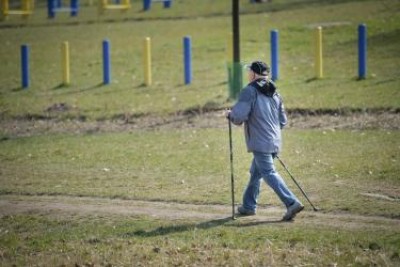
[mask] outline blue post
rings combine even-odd
[[[170,8],[171,6],[172,0],[164,0],[163,4],[164,8]]]
[[[79,8],[79,0],[71,0],[70,4],[71,12],[71,16],[77,16]]]
[[[104,40],[103,43],[103,84],[108,85],[106,84],[110,84],[111,80],[111,72],[110,53],[110,43],[108,40]]]
[[[62,8],[62,0],[56,0],[56,7],[58,8]]]
[[[151,0],[143,0],[143,10],[146,11],[150,10],[151,6]]]
[[[22,88],[28,88],[29,86],[29,49],[28,45],[22,45],[21,48],[21,72],[22,84]]]
[[[56,5],[55,7],[56,2],[53,0],[48,0],[47,3],[48,14],[48,18],[53,18],[55,17],[55,13]]]
[[[189,36],[185,36],[183,41],[184,47],[184,67],[185,83],[186,85],[191,83],[192,79],[192,68],[191,59],[192,55],[191,48],[191,37]]]
[[[367,68],[367,29],[365,24],[360,24],[358,27],[358,67],[359,79],[364,79],[366,78]]]
[[[272,80],[274,81],[278,80],[279,74],[279,56],[278,54],[279,50],[278,35],[278,31],[276,30],[272,30],[270,34],[271,42],[271,64]]]

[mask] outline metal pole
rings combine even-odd
[[[70,58],[69,47],[69,43],[68,41],[64,41],[62,45],[62,63],[63,85],[70,85]]]
[[[184,47],[184,81],[186,85],[191,84],[192,78],[192,61],[191,63],[192,56],[192,52],[191,37],[189,36],[185,36],[183,41]]]
[[[28,88],[30,84],[29,73],[29,46],[27,45],[22,45],[21,48],[21,69],[22,87],[23,89],[27,89]]]
[[[241,89],[242,83],[241,85],[242,77],[242,70],[240,62],[240,36],[239,13],[239,0],[232,0],[232,15],[233,37],[233,85],[232,83],[234,99],[238,96],[238,95]]]
[[[276,157],[287,172],[292,179],[293,181],[300,190],[306,199],[312,207],[314,211],[318,211],[319,209],[315,207],[308,197],[307,195],[295,179],[286,166],[282,160],[277,156]]]
[[[3,15],[3,16],[5,19],[8,15],[9,11],[9,0],[4,0],[2,1],[2,5],[3,11],[2,9]]]
[[[143,0],[143,10],[146,11],[150,10],[151,6],[151,0]]]
[[[359,79],[364,79],[366,78],[367,66],[367,29],[365,24],[360,24],[358,27],[358,58],[359,66],[358,70],[359,74]]]
[[[70,15],[73,16],[77,16],[79,9],[79,1],[77,0],[71,0],[70,6],[71,10],[71,11]]]
[[[271,36],[271,60],[272,76],[272,80],[274,81],[278,80],[279,74],[279,43],[278,39],[279,39],[278,31],[276,30],[272,30],[270,34]]]
[[[240,63],[240,38],[239,11],[239,0],[232,0],[232,5],[233,31],[233,62],[236,63]]]
[[[55,4],[56,4],[54,0],[48,0],[47,2],[48,14],[48,18],[54,18],[55,16],[55,11],[56,7]]]
[[[320,26],[316,28],[315,35],[315,66],[316,78],[319,79],[323,78],[323,61],[322,54],[323,56],[322,49],[322,27]]]
[[[151,39],[150,37],[146,37],[144,41],[144,82],[146,86],[151,86],[152,82],[151,62]]]
[[[232,206],[232,219],[235,220],[235,208],[234,183],[234,177],[233,158],[233,154],[232,135],[232,128],[230,119],[228,117],[229,133],[229,139],[230,157],[230,162],[231,180],[231,188]]]
[[[106,84],[110,84],[111,80],[111,71],[110,52],[110,43],[108,40],[104,40],[103,43],[103,84],[108,85]]]
[[[170,0],[164,0],[163,4],[164,8],[170,8],[172,3],[172,1]]]

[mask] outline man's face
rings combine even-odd
[[[248,81],[251,82],[253,81],[255,77],[255,73],[251,70],[248,70]]]

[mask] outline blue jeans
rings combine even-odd
[[[263,178],[267,184],[271,187],[285,205],[287,207],[291,205],[295,202],[299,202],[295,195],[289,189],[279,174],[277,173],[275,169],[273,160],[274,158],[272,154],[268,153],[253,152],[253,156],[254,156],[250,170],[250,180],[244,193],[243,198],[243,207],[246,209],[255,211],[257,207],[257,202],[260,190],[261,177]]]

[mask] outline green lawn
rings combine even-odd
[[[55,194],[81,196],[98,196],[137,199],[174,201],[190,203],[225,204],[230,202],[229,171],[226,129],[186,129],[160,131],[83,135],[48,135],[14,139],[1,142],[0,163],[3,167],[0,177],[2,193],[29,194]],[[391,202],[365,197],[365,193],[375,193],[397,198],[399,185],[398,174],[400,170],[397,162],[400,156],[398,132],[374,131],[346,131],[324,132],[316,130],[288,130],[285,134],[285,147],[281,156],[307,191],[312,199],[327,211],[349,211],[353,213],[377,215],[400,218],[400,207],[396,201]],[[248,178],[248,168],[251,158],[245,149],[241,130],[235,129],[235,164],[237,184],[236,193],[240,196]],[[279,200],[265,187],[267,193],[262,195],[261,204],[280,204]],[[300,194],[285,172],[281,170],[291,187]]]
[[[295,266],[307,264],[321,266],[347,265],[358,266],[367,266],[374,264],[381,266],[396,266],[399,262],[399,231],[395,229],[383,231],[375,229],[367,234],[365,230],[344,230],[339,228],[335,230],[323,226],[288,224],[261,224],[253,226],[223,218],[211,221],[184,221],[166,222],[144,217],[116,217],[106,218],[96,217],[80,218],[75,216],[73,220],[66,218],[51,218],[29,215],[2,218],[2,236],[0,243],[4,257],[1,261],[6,265],[13,263],[20,265],[34,265],[38,263],[47,266],[75,265],[84,266],[118,266],[122,265],[145,266],[199,265],[206,266],[258,266],[262,265],[281,266]]]
[[[203,1],[188,0],[176,3],[169,12],[160,8],[153,13],[133,12],[130,17],[142,19],[132,21],[123,19],[118,11],[107,15],[114,19],[90,21],[90,13],[95,18],[96,7],[84,7],[81,15],[76,19],[61,17],[49,22],[39,7],[36,15],[23,27],[14,27],[21,21],[14,18],[2,23],[7,27],[1,28],[0,58],[2,62],[0,74],[0,104],[3,117],[12,117],[29,113],[34,114],[67,117],[85,116],[90,119],[109,118],[116,114],[165,113],[213,103],[219,106],[227,106],[228,89],[226,64],[227,60],[226,48],[231,28],[231,19],[229,15],[229,1],[220,1],[216,4]],[[269,4],[251,5],[242,0],[241,33],[242,62],[248,62],[258,58],[270,62],[269,32],[273,29],[278,29],[280,34],[280,79],[278,84],[289,108],[398,108],[400,103],[398,70],[400,21],[394,12],[400,8],[397,1],[329,1],[321,5],[306,1],[291,5],[286,1],[274,1],[270,8],[275,12],[260,12],[269,9]],[[360,22],[368,25],[368,79],[363,81],[357,81],[357,27]],[[324,58],[324,80],[313,81],[313,41],[314,27],[323,24]],[[193,83],[187,87],[183,85],[182,37],[190,34],[193,44]],[[31,48],[31,89],[20,90],[20,44],[28,43]],[[144,81],[142,62],[143,39],[148,36],[152,38],[152,57],[154,84],[148,88],[142,86]],[[107,38],[111,41],[112,67],[112,85],[102,87],[101,41]],[[61,81],[61,43],[66,40],[70,41],[71,53],[71,72],[72,86],[65,88],[59,88]],[[70,108],[67,114],[47,114],[46,109],[56,103],[66,103]],[[169,19],[181,15],[180,8],[189,10],[184,18]],[[213,16],[203,17],[206,11]],[[198,8],[190,9],[195,2]],[[77,20],[73,25],[66,22]],[[153,15],[161,19],[151,19]]]

